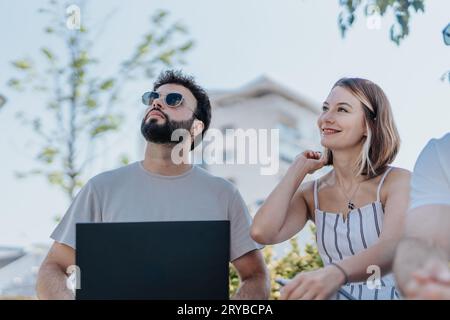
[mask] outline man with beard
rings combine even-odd
[[[196,84],[192,77],[186,76],[180,72],[166,71],[160,75],[153,87],[153,91],[145,93],[142,97],[144,104],[148,106],[141,125],[141,131],[147,143],[144,159],[121,168],[102,173],[94,177],[81,189],[63,218],[50,237],[55,240],[39,271],[37,285],[37,291],[39,299],[74,299],[74,293],[66,287],[67,276],[65,272],[68,267],[75,264],[75,224],[82,222],[114,222],[208,220],[230,220],[230,260],[236,268],[241,280],[241,285],[234,298],[239,299],[267,299],[269,292],[269,277],[260,250],[261,246],[252,240],[249,233],[251,218],[243,200],[237,189],[229,182],[224,179],[213,176],[203,169],[184,161],[179,161],[172,156],[174,148],[180,139],[172,139],[172,134],[181,128],[188,133],[181,139],[183,143],[191,143],[187,150],[194,148],[209,127],[211,116],[211,106],[206,92]],[[185,159],[187,154],[180,154]]]

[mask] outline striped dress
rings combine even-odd
[[[380,235],[383,225],[384,212],[382,204],[380,201],[380,190],[386,176],[393,167],[389,167],[382,177],[377,190],[377,200],[362,207],[351,210],[348,214],[346,221],[342,214],[323,211],[319,209],[318,198],[318,181],[315,179],[314,186],[315,221],[316,227],[316,237],[319,253],[323,261],[325,266],[333,262],[335,263],[359,253],[376,243]],[[366,285],[366,282],[355,282],[344,285],[341,289],[358,300],[387,300],[398,299],[399,295],[395,287],[394,278],[392,274],[387,274],[380,279],[381,288],[372,288]],[[348,299],[339,292],[332,299]],[[373,272],[371,273],[368,273],[368,278]]]

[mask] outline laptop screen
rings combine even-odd
[[[230,228],[229,221],[177,221],[173,222],[92,223],[79,223],[76,227],[76,263],[80,271],[80,288],[76,290],[76,299],[181,299],[185,300],[204,299],[229,299],[228,281],[229,267],[229,242]]]

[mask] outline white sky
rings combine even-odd
[[[98,21],[111,11],[117,9],[99,38],[94,51],[102,60],[104,74],[113,74],[115,63],[128,56],[148,26],[148,16],[158,8],[168,9],[175,20],[181,20],[187,27],[197,44],[187,57],[186,72],[195,75],[199,83],[210,89],[229,89],[238,87],[264,74],[319,103],[325,99],[333,83],[342,76],[358,76],[373,80],[384,89],[391,101],[395,118],[402,140],[401,150],[394,164],[411,170],[419,152],[430,138],[439,137],[450,130],[450,84],[440,81],[440,76],[450,68],[450,47],[446,47],[442,40],[442,30],[450,21],[450,1],[427,0],[425,14],[414,14],[410,25],[411,35],[398,47],[389,40],[389,28],[392,16],[383,19],[381,30],[368,30],[362,14],[344,40],[340,37],[337,21],[339,10],[336,0],[248,1],[174,1],[101,1],[89,2],[86,12],[82,12],[82,18]],[[0,147],[1,153],[0,182],[0,245],[25,245],[35,242],[48,241],[48,237],[55,225],[53,217],[64,212],[68,205],[64,195],[41,178],[18,180],[14,177],[14,171],[24,171],[33,167],[31,144],[27,143],[33,134],[14,119],[15,112],[36,109],[44,103],[40,97],[29,93],[20,95],[7,90],[5,83],[14,73],[9,63],[12,59],[37,56],[40,46],[57,47],[41,31],[46,19],[36,11],[45,1],[12,1],[0,0],[0,26],[2,42],[0,53],[0,93],[7,94],[9,101],[0,114]],[[114,155],[124,152],[129,154],[132,160],[140,159],[141,155],[138,143],[141,107],[139,103],[140,94],[152,84],[139,82],[127,89],[127,111],[130,115],[125,131],[120,137],[110,141],[106,156],[87,174],[87,178],[101,171],[118,166]]]

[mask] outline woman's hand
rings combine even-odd
[[[280,300],[322,300],[327,299],[332,295],[337,292],[344,283],[345,277],[343,273],[337,268],[333,266],[327,266],[327,267],[312,271],[303,272],[294,277],[281,291]]]
[[[301,175],[302,171],[306,173],[311,174],[323,167],[327,162],[326,155],[322,155],[322,153],[317,151],[307,150],[298,155],[293,162],[289,168],[287,174],[296,176]]]

